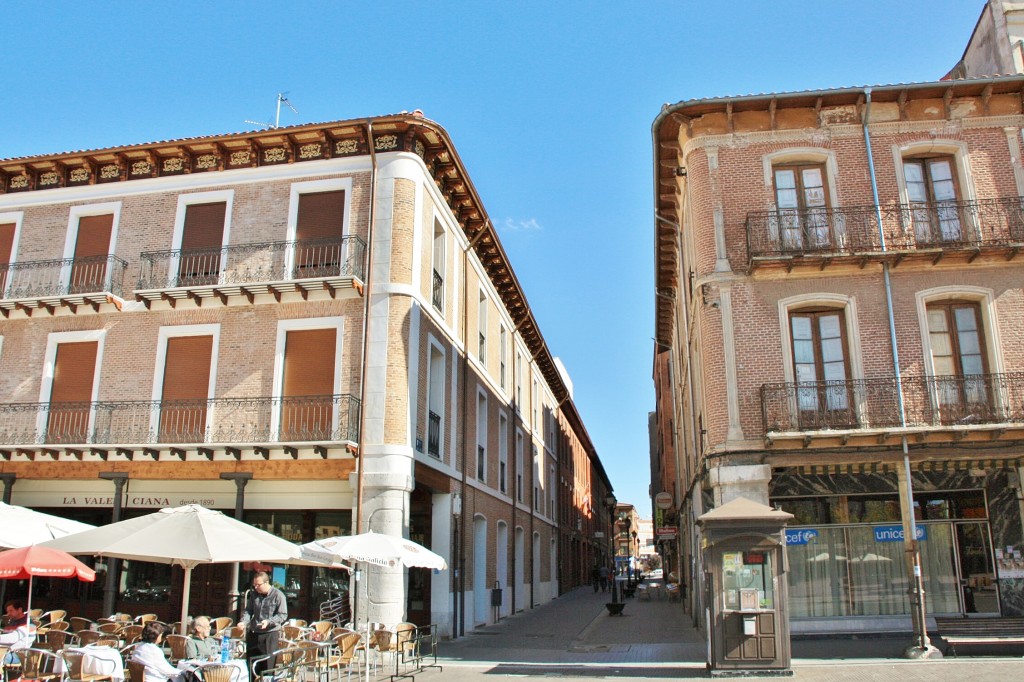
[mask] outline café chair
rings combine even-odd
[[[64,610],[56,609],[54,610],[48,611],[41,614],[40,619],[41,622],[51,624],[64,619],[68,613]]]
[[[187,648],[188,637],[176,634],[165,635],[165,641],[171,652],[170,661],[172,665],[176,664],[178,660],[188,659]]]
[[[81,651],[64,650],[60,655],[63,659],[65,664],[65,682],[96,682],[100,680],[111,680],[115,670],[114,663],[100,659],[96,659],[98,665],[103,668],[103,672],[99,673],[87,673],[83,672],[83,662],[86,654]],[[105,671],[108,666],[110,668],[109,672]]]
[[[50,651],[34,648],[25,648],[17,652],[21,662],[23,679],[38,680],[44,682],[62,680],[64,675],[60,657],[56,654]]]
[[[218,617],[211,620],[212,633],[219,636],[222,630],[230,629],[234,624],[234,620],[232,618],[224,616],[226,617]]]
[[[76,632],[84,630],[90,630],[91,626],[95,624],[94,621],[81,617],[72,617],[68,619],[71,630]]]
[[[92,644],[99,640],[103,635],[105,634],[97,630],[82,630],[75,633],[81,646]]]
[[[199,672],[204,682],[238,682],[241,673],[240,669],[231,665],[217,664],[201,665]]]
[[[128,669],[128,676],[129,682],[145,682],[146,675],[145,674],[146,667],[144,663],[128,660],[126,665]]]

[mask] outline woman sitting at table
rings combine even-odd
[[[146,682],[180,682],[181,672],[168,662],[161,647],[164,639],[166,625],[152,621],[145,624],[140,635],[140,644],[135,648],[131,661],[144,664],[146,668],[145,675]]]
[[[198,616],[191,622],[190,634],[185,646],[187,658],[205,661],[220,660],[220,644],[216,638],[210,636],[211,626],[209,617],[203,616]]]

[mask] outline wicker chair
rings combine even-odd
[[[165,636],[165,641],[171,652],[170,662],[175,665],[179,660],[188,659],[187,648],[188,637],[182,635],[172,634]]]
[[[360,634],[352,631],[334,637],[335,648],[328,657],[328,670],[332,669],[337,670],[339,674],[343,666],[347,671],[348,678],[351,676],[352,668],[356,663],[356,653],[361,640]],[[335,677],[329,674],[329,680]]]
[[[102,637],[103,633],[97,630],[82,630],[75,633],[75,634],[79,640],[80,645],[84,646],[94,643]]]
[[[239,668],[229,665],[213,664],[211,665],[205,665],[200,668],[201,676],[204,682],[237,682],[241,672]]]
[[[215,635],[220,636],[222,630],[230,629],[234,625],[234,621],[232,618],[224,616],[226,617],[219,617],[211,619],[211,632]]]
[[[94,623],[94,621],[81,617],[72,617],[67,620],[70,624],[70,629],[76,632],[83,630],[89,630]]]
[[[146,667],[144,663],[128,660],[127,664],[128,670],[128,674],[130,682],[145,682],[146,675],[145,674]]]
[[[105,622],[97,624],[96,630],[103,633],[112,634],[117,634],[123,629],[123,625],[116,622]]]
[[[282,627],[282,637],[291,641],[296,641],[305,637],[307,630],[297,626],[286,625]]]
[[[40,620],[43,623],[47,623],[51,624],[64,619],[68,613],[64,610],[57,609],[45,612],[41,615]]]
[[[46,632],[45,641],[45,648],[55,652],[70,646],[79,646],[80,642],[76,633],[60,629],[51,629]],[[42,648],[42,642],[39,647]]]
[[[22,664],[22,678],[45,681],[56,680],[63,680],[63,667],[59,656],[49,651],[33,648],[20,649],[18,654]]]
[[[131,624],[123,627],[119,633],[119,637],[124,640],[126,644],[136,642],[141,634],[143,627],[144,626]]]
[[[65,664],[65,682],[95,682],[99,680],[111,680],[115,671],[112,664],[108,667],[112,669],[108,672],[93,674],[83,672],[83,662],[85,654],[80,651],[64,650],[60,655]],[[108,660],[103,662],[110,663]]]
[[[138,624],[144,624],[153,621],[157,620],[157,614],[150,613],[148,614],[140,614],[134,618],[134,622]]]

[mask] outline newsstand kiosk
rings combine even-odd
[[[793,515],[740,497],[698,517],[697,523],[703,530],[702,549],[705,572],[704,578],[707,634],[709,643],[708,668],[712,676],[773,675],[792,676],[789,621],[787,610],[787,587],[784,530]]]

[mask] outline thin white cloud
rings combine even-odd
[[[534,217],[524,220],[517,220],[510,218],[506,218],[503,225],[503,230],[510,232],[531,232],[540,231],[543,229]]]

